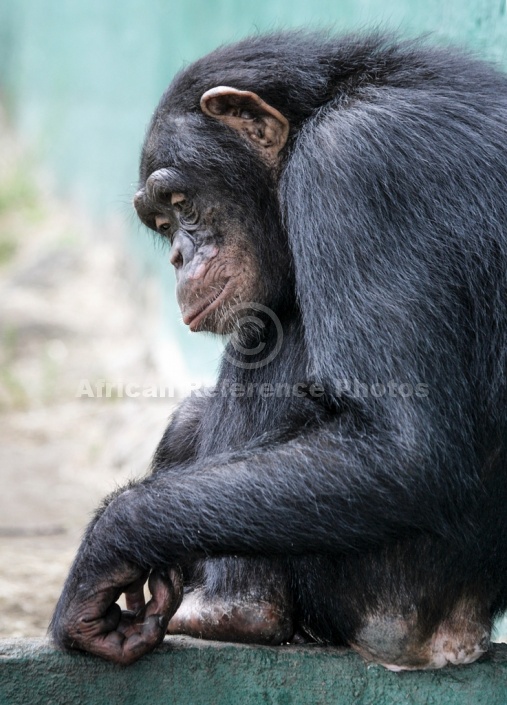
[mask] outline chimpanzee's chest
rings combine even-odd
[[[228,347],[216,387],[210,393],[206,415],[202,418],[197,445],[200,456],[241,449],[256,445],[275,442],[301,432],[302,427],[311,427],[320,423],[330,414],[323,402],[323,390],[308,378],[306,353],[303,340],[298,329],[288,329],[280,346],[275,339],[260,347],[258,352],[251,355],[238,353],[234,348]]]

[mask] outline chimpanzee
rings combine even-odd
[[[106,498],[88,528],[52,620],[52,635],[59,646],[85,650],[121,664],[131,663],[160,643],[167,631],[215,639],[271,644],[306,640],[351,646],[367,659],[397,670],[469,663],[487,651],[492,620],[507,604],[507,78],[491,66],[461,52],[375,34],[342,38],[299,31],[254,37],[217,50],[180,72],[163,96],[149,127],[141,158],[140,186],[133,203],[141,220],[169,244],[183,321],[190,329],[229,336],[216,386],[189,397],[176,411],[155,454],[151,474]],[[142,586],[147,579],[153,598],[145,605]],[[127,611],[114,603],[126,592]]]

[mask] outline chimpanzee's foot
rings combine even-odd
[[[202,589],[194,589],[185,596],[181,605],[170,621],[167,630],[169,634],[184,634],[202,639],[274,645],[288,641],[293,633],[292,617],[278,606],[267,601],[237,598],[227,600],[221,597],[207,598]]]
[[[490,627],[488,613],[472,602],[464,600],[457,604],[451,615],[439,625],[430,637],[421,638],[416,617],[406,618],[399,615],[378,615],[369,617],[357,634],[352,647],[368,661],[378,663],[393,671],[424,669],[437,669],[447,665],[469,664],[476,660],[489,649]]]

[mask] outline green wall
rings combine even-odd
[[[180,340],[192,375],[198,379],[214,368],[218,355],[216,344],[189,335],[179,321],[172,293],[173,278],[164,257],[156,256],[150,240],[134,223],[130,203],[135,187],[138,155],[147,121],[160,95],[178,68],[219,44],[260,30],[298,26],[335,26],[339,31],[380,25],[409,36],[432,30],[436,41],[454,41],[474,47],[483,55],[507,64],[507,0],[255,0],[32,0],[0,0],[0,85],[17,124],[55,174],[61,193],[76,199],[101,219],[113,215],[122,219],[129,234],[129,249],[134,259],[157,272],[164,289],[166,331]]]
[[[77,652],[70,654],[56,651],[49,643],[36,639],[0,640],[0,705],[507,705],[507,645],[495,645],[485,657],[472,665],[447,667],[437,671],[393,673],[376,664],[368,666],[351,650],[310,646],[291,646],[269,647],[209,642],[183,637],[169,637],[155,652],[126,668],[107,663],[99,658]]]

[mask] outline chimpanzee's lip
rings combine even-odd
[[[227,299],[230,281],[229,279],[216,297],[202,307],[192,310],[183,316],[183,322],[188,325],[191,331],[195,332],[199,330],[199,325],[211,312],[219,307],[223,300]]]

